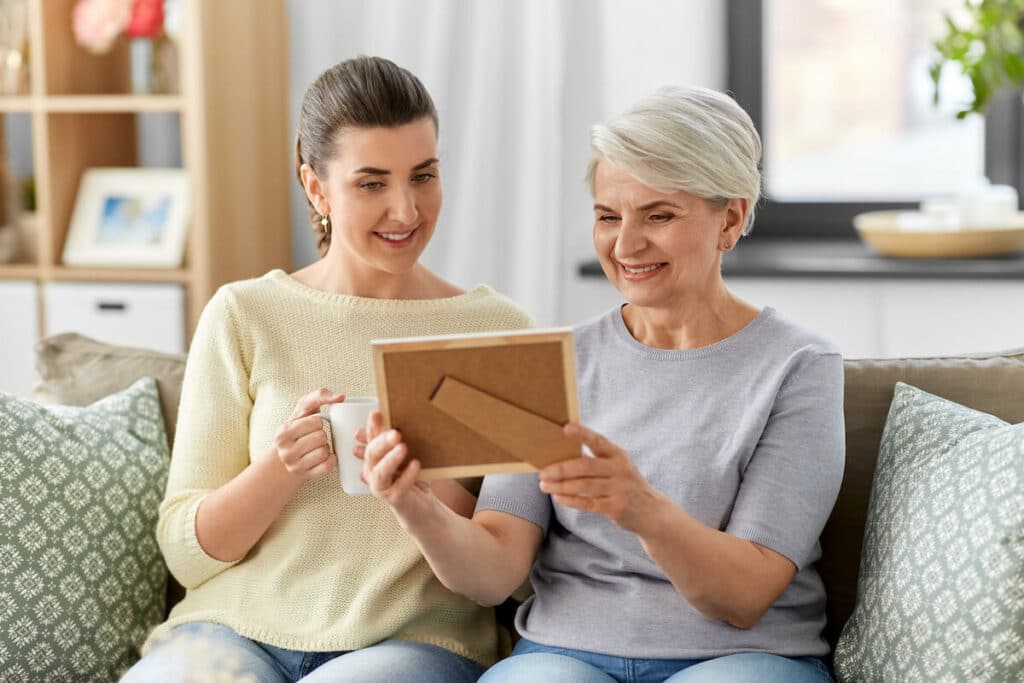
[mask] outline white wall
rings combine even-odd
[[[591,199],[582,179],[589,156],[588,139],[590,125],[628,107],[636,99],[662,85],[672,83],[688,83],[720,88],[725,86],[725,28],[724,5],[720,0],[562,0],[565,49],[562,60],[565,87],[562,96],[562,149],[553,157],[561,158],[563,197],[561,216],[545,218],[553,222],[550,248],[561,253],[556,319],[541,321],[566,325],[614,304],[616,294],[603,281],[582,280],[575,275],[580,262],[593,258],[590,230],[592,218]],[[442,122],[442,147],[455,133],[444,130],[446,108],[473,106],[470,94],[453,92],[447,85],[458,80],[456,73],[445,79],[430,77],[436,69],[423,58],[445,40],[466,40],[475,32],[495,28],[472,26],[471,0],[423,0],[401,4],[404,10],[369,31],[360,31],[370,0],[290,0],[292,128],[293,132],[304,88],[322,71],[339,60],[358,53],[373,54],[393,42],[390,34],[401,21],[424,27],[418,46],[410,46],[402,65],[419,74],[436,98]],[[305,204],[297,184],[293,186],[293,262],[299,268],[317,257],[306,219]],[[431,7],[449,2],[466,5],[466,25],[453,36],[430,35]],[[480,182],[500,182],[492,178],[481,178]]]
[[[600,31],[572,36],[583,53],[601,55],[605,76],[600,84],[580,84],[571,70],[567,81],[584,91],[600,85],[600,109],[591,101],[578,101],[571,89],[566,92],[571,133],[566,135],[566,202],[563,226],[563,257],[560,323],[569,324],[599,314],[619,301],[618,293],[602,278],[580,278],[577,274],[579,263],[595,258],[591,239],[592,199],[582,180],[589,157],[588,136],[590,123],[619,114],[641,97],[663,85],[686,84],[722,89],[726,87],[726,38],[725,3],[718,0],[679,0],[672,2],[657,0],[603,0],[599,17]],[[584,73],[583,65],[570,63],[569,68]],[[582,3],[593,8],[596,3]]]

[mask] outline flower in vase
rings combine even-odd
[[[164,13],[163,0],[134,0],[132,5],[131,18],[125,30],[126,34],[133,38],[157,38],[160,34],[164,19]]]
[[[78,0],[72,11],[72,27],[77,42],[87,49],[95,53],[102,53],[108,51],[116,38],[125,28],[132,17],[133,0]]]

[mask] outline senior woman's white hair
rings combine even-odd
[[[731,198],[746,198],[750,206],[743,234],[749,233],[761,188],[760,162],[762,150],[760,138],[748,114],[729,96],[707,88],[667,86],[642,99],[626,112],[608,123],[594,125],[591,131],[591,161],[586,175],[592,194],[598,161],[604,160],[628,173],[646,185],[665,193],[684,191],[707,200],[718,206],[724,206]]]

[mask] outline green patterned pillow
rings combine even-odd
[[[1013,425],[899,382],[887,417],[869,504],[855,610],[843,630],[833,658],[839,681],[1024,681],[1024,423]]]
[[[166,570],[154,536],[158,507],[164,492],[169,456],[156,383],[148,377],[87,407],[43,406],[10,395],[0,394],[0,678],[6,683],[18,681],[113,681],[137,659],[137,650],[149,629],[164,618]]]

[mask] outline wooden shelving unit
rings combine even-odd
[[[218,286],[229,281],[256,276],[276,267],[289,268],[291,260],[289,197],[291,150],[288,117],[288,25],[283,0],[182,0],[183,17],[178,48],[180,92],[168,95],[130,95],[128,47],[123,37],[110,53],[96,56],[77,45],[71,30],[72,0],[30,0],[30,94],[0,98],[0,115],[27,114],[30,118],[36,187],[38,238],[38,263],[0,264],[0,280],[31,280],[41,285],[57,281],[181,283],[186,293],[186,328],[189,338],[202,308]],[[183,166],[189,178],[191,213],[184,266],[173,270],[78,268],[63,267],[61,258],[82,172],[91,167],[139,165],[137,127],[140,114],[166,112],[179,117]],[[4,147],[0,128],[0,153]]]

